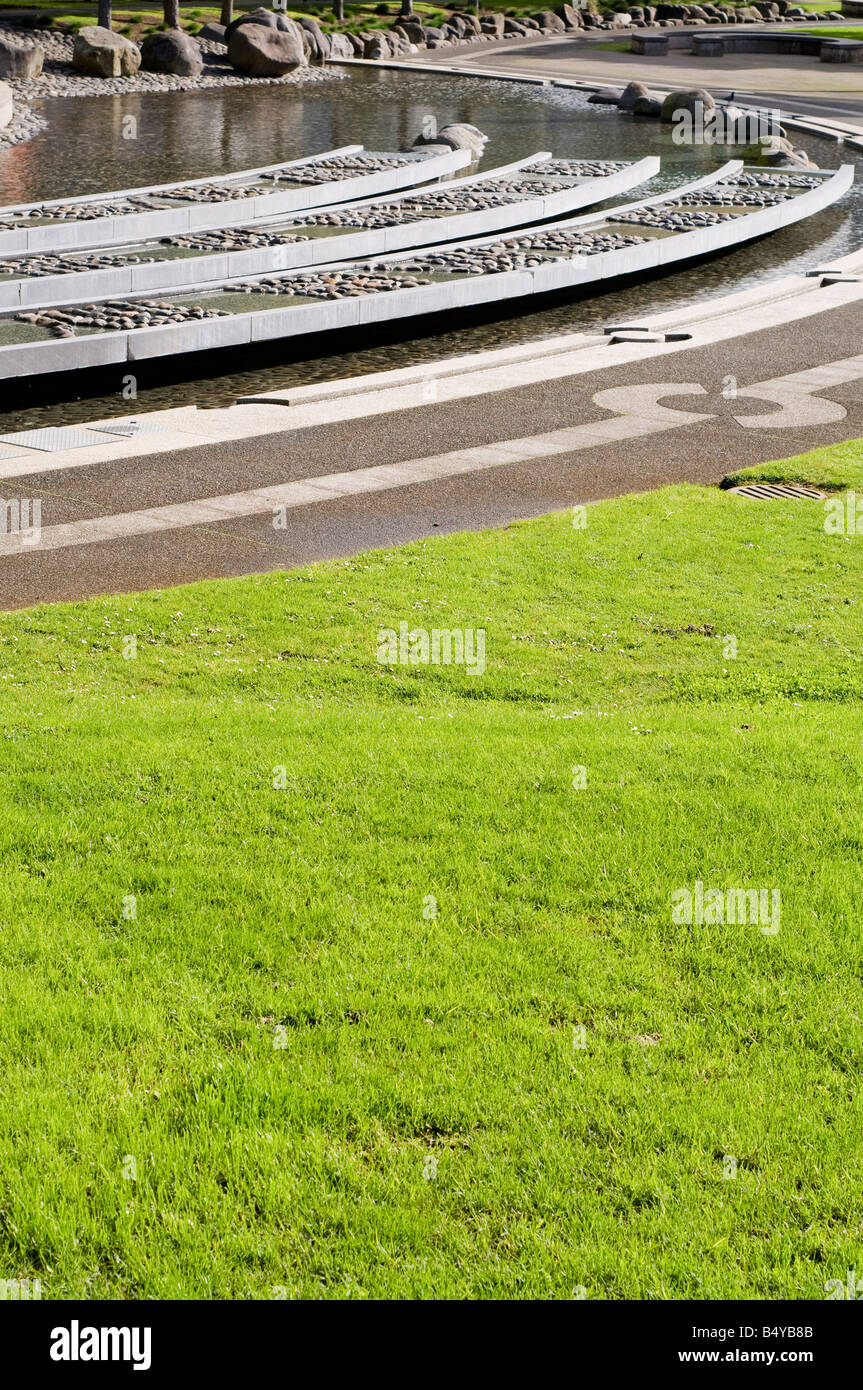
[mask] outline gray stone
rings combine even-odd
[[[716,105],[714,97],[705,89],[694,89],[684,92],[674,92],[669,94],[662,104],[662,121],[671,122],[676,111],[683,110],[695,117],[699,111],[703,122],[709,119]]]
[[[567,27],[563,19],[552,11],[538,12],[534,17],[538,25],[543,29],[552,32],[564,32]]]
[[[488,138],[475,126],[461,123],[444,126],[434,134],[429,136],[421,135],[414,141],[414,147],[429,145],[444,145],[454,150],[468,149],[478,158],[482,153]]]
[[[618,106],[621,98],[621,94],[619,90],[610,88],[600,88],[591,94],[588,100],[589,104],[611,105]]]
[[[76,35],[73,52],[73,65],[77,71],[102,77],[134,76],[141,65],[141,54],[138,48],[122,36],[99,26],[86,26]]]
[[[636,99],[633,108],[633,115],[637,117],[658,118],[662,115],[662,105],[657,99],[648,97],[640,97]]]
[[[203,67],[203,58],[199,44],[190,36],[179,30],[156,31],[144,37],[141,46],[141,65],[144,70],[170,73],[177,76],[193,77],[199,75]]]
[[[225,36],[226,30],[226,26],[216,22],[211,21],[202,26],[196,37],[202,40],[224,44],[226,43]]]
[[[376,33],[367,40],[364,46],[363,55],[364,59],[373,60],[387,59],[392,56],[391,49],[388,40],[388,36],[382,33]]]
[[[36,43],[23,44],[12,39],[10,35],[3,33],[0,37],[0,78],[33,78],[40,75],[43,67],[44,49]]]
[[[235,70],[250,76],[274,76],[287,74],[303,66],[306,57],[300,35],[255,23],[246,23],[238,26],[231,35],[228,44],[228,58]]]
[[[633,81],[628,84],[621,95],[618,104],[620,109],[626,111],[632,111],[637,100],[643,98],[650,98],[651,94],[647,86],[642,83]]]
[[[349,34],[335,33],[330,36],[330,57],[334,60],[345,58],[352,58],[355,53],[355,49],[351,42]]]

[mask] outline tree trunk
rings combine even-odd
[[[226,27],[233,21],[233,0],[223,0],[220,16],[220,23]]]
[[[332,9],[334,17],[338,22],[344,22],[344,0],[333,0]]]
[[[100,27],[111,30],[112,26],[112,0],[98,0],[98,14],[97,23]]]
[[[163,11],[164,9],[164,21],[167,26],[172,29],[180,29],[180,23],[179,0],[164,0]]]
[[[412,0],[401,0],[400,18],[409,18],[413,16]]]

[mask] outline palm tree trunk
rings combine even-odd
[[[167,26],[172,29],[180,29],[179,0],[164,0],[163,10],[164,12],[164,21]]]
[[[100,27],[111,30],[112,26],[112,0],[98,0],[98,14],[97,23]]]
[[[344,22],[344,0],[333,0],[332,8],[334,17],[338,22]]]
[[[233,21],[233,0],[223,0],[220,16],[220,23],[226,27]]]

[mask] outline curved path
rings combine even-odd
[[[456,70],[470,70],[475,74],[572,81],[616,87],[638,80],[659,90],[704,86],[720,97],[734,90],[735,98],[769,106],[778,103],[789,111],[846,119],[863,125],[863,80],[859,66],[826,64],[807,56],[736,53],[720,60],[677,51],[656,58],[609,50],[607,44],[626,40],[626,32],[601,31],[597,36],[568,35],[419,52],[415,58],[399,59],[399,64],[443,66]],[[781,26],[779,33],[810,29],[810,25]],[[776,31],[776,26],[747,26],[747,32]],[[831,25],[816,26],[829,33]]]
[[[0,463],[4,501],[21,510],[35,498],[41,505],[41,534],[0,534],[0,606],[9,607],[120,590],[160,587],[199,577],[260,572],[455,530],[489,526],[625,492],[682,480],[715,484],[730,470],[863,434],[863,259],[863,254],[845,260],[835,276],[798,277],[659,317],[644,331],[581,335],[436,364],[256,398],[219,411],[180,409],[143,417],[142,432],[127,439],[77,429],[58,451],[37,450],[7,435]],[[676,329],[691,336],[666,342],[664,333]]]

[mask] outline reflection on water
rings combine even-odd
[[[621,117],[615,109],[590,106],[583,94],[571,90],[470,78],[364,68],[308,85],[47,101],[40,104],[51,124],[34,139],[0,154],[0,200],[10,203],[178,180],[267,164],[354,142],[373,148],[409,147],[431,113],[442,124],[455,121],[476,124],[490,136],[482,167],[491,167],[544,149],[566,158],[662,156],[664,170],[655,190],[708,171],[732,151],[675,146],[667,126]],[[856,165],[858,183],[840,206],[762,241],[667,277],[526,312],[508,310],[496,320],[463,324],[428,319],[420,330],[404,325],[340,345],[333,335],[312,337],[303,356],[295,339],[250,361],[248,353],[206,360],[206,377],[166,382],[165,371],[182,376],[182,363],[138,365],[138,396],[133,406],[120,395],[121,370],[114,395],[60,401],[40,379],[16,384],[16,409],[0,414],[3,430],[161,408],[182,403],[223,404],[241,394],[419,363],[474,350],[532,340],[695,301],[704,296],[816,265],[857,248],[863,226],[863,160],[835,144],[806,137],[806,148],[823,168],[851,160]],[[138,139],[123,139],[123,117],[136,116]],[[74,372],[62,384],[70,395],[80,394],[83,384]]]

